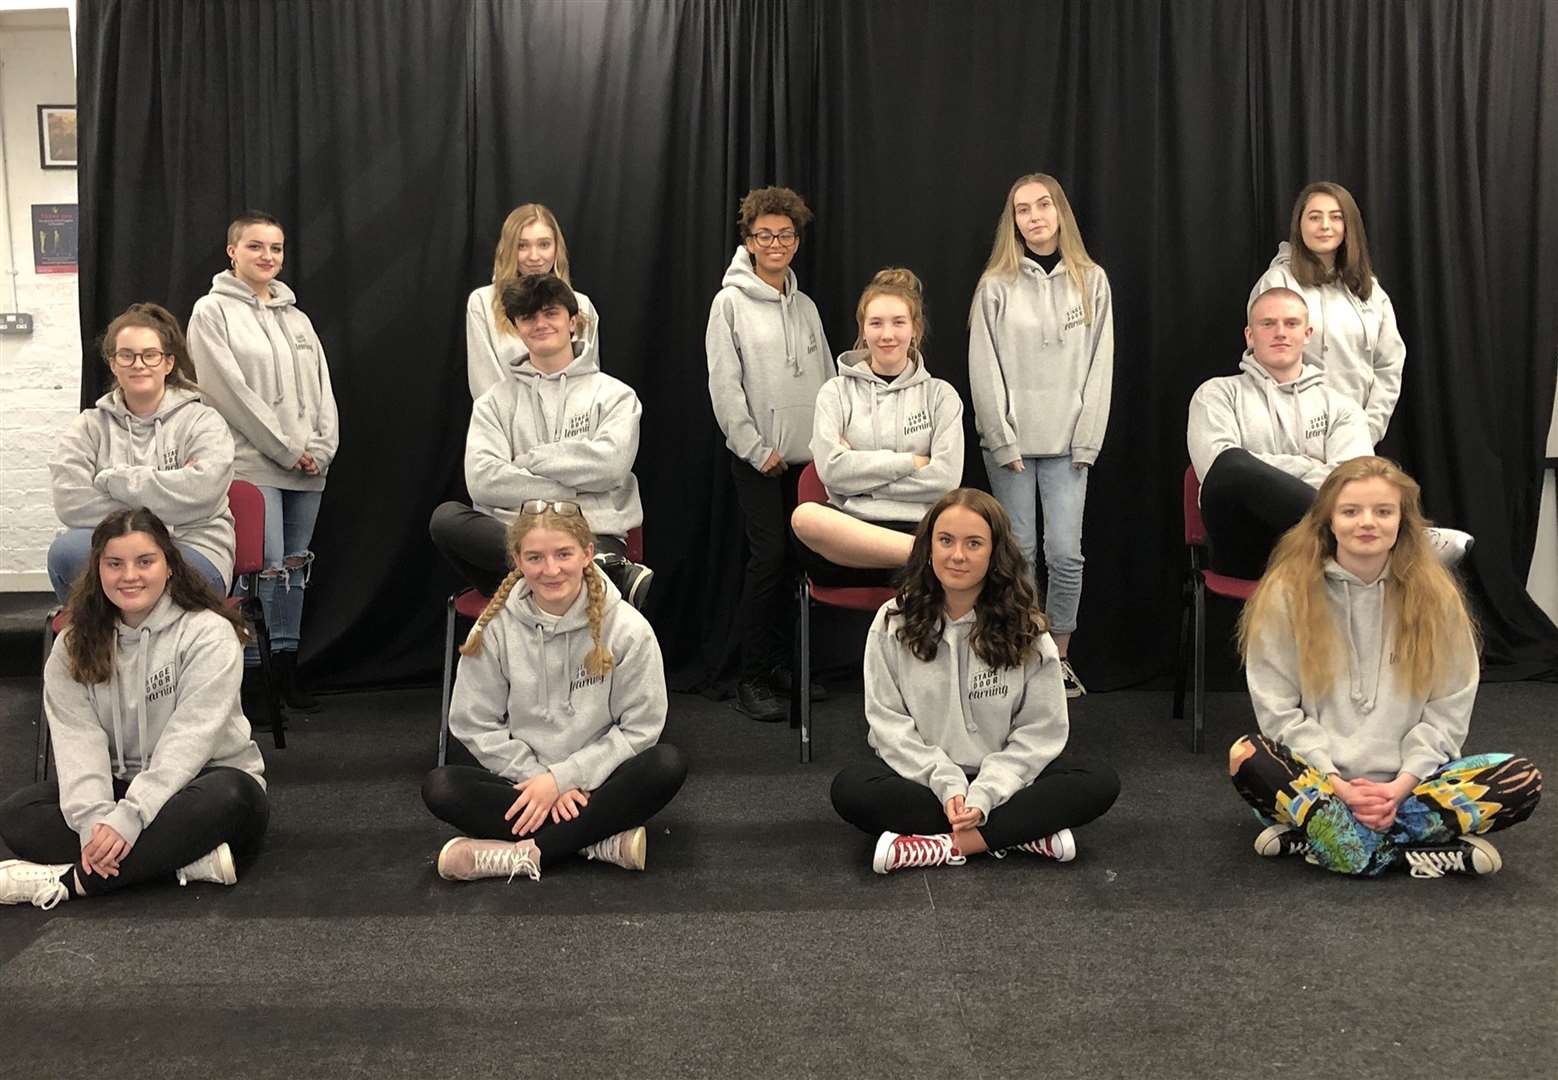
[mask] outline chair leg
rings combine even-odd
[[[1172,717],[1176,719],[1184,719],[1184,704],[1190,660],[1191,628],[1192,607],[1193,601],[1191,580],[1188,576],[1182,588],[1181,624],[1179,637],[1178,660],[1175,671],[1175,680]]]
[[[42,782],[48,779],[50,751],[50,735],[46,711],[40,695],[40,708],[37,724],[37,731],[35,753],[35,782]],[[44,624],[42,656],[44,668],[46,668],[54,643],[53,623],[59,612],[59,608],[53,608],[46,614]]]
[[[455,595],[451,594],[447,600],[445,644],[443,663],[441,712],[441,725],[438,738],[437,765],[441,767],[446,764],[455,649],[454,643],[456,618]]]
[[[1191,740],[1191,753],[1201,753],[1204,724],[1205,692],[1205,639],[1206,635],[1205,590],[1204,581],[1197,576],[1193,586],[1194,656],[1193,687],[1193,718]]]
[[[257,597],[251,594],[244,604],[245,612],[254,629],[259,656],[266,709],[270,719],[274,747],[279,750],[285,749],[287,745],[285,730],[286,717],[281,707],[273,662],[271,643],[262,605]]]
[[[803,765],[812,761],[811,720],[811,696],[809,690],[811,683],[810,642],[810,596],[806,580],[803,576],[798,592],[799,601],[798,622],[800,643],[797,673],[792,685],[792,695],[799,701],[800,723],[800,760]]]

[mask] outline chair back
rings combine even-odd
[[[826,489],[817,472],[813,462],[808,462],[804,468],[798,480],[797,487],[797,503],[828,503],[828,495]]]
[[[233,480],[228,492],[229,506],[234,519],[235,531],[235,559],[233,573],[235,578],[261,571],[264,567],[265,499],[256,486],[244,480]]]
[[[1185,536],[1185,545],[1193,547],[1203,547],[1207,545],[1207,534],[1199,506],[1199,494],[1200,486],[1193,467],[1187,467],[1183,480],[1183,505]]]
[[[642,525],[629,530],[626,536],[627,559],[636,563],[643,563],[644,559],[643,532]]]

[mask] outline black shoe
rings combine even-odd
[[[736,708],[751,718],[761,722],[777,722],[785,720],[789,714],[787,704],[776,696],[767,682],[760,678],[748,678],[740,681],[737,687]]]
[[[303,686],[298,673],[297,660],[297,653],[293,651],[285,651],[272,653],[272,659],[283,703],[289,708],[307,711],[318,710],[319,702],[311,696]]]
[[[775,692],[786,697],[791,696],[793,681],[791,669],[781,666],[777,666],[771,671],[770,682]],[[827,700],[828,692],[825,687],[812,680],[810,687],[810,697],[812,701],[818,701]]]
[[[647,566],[633,562],[620,555],[605,553],[595,556],[595,563],[612,582],[626,601],[637,610],[643,611],[655,572]]]
[[[265,684],[266,680],[264,670],[257,665],[244,667],[240,695],[240,707],[254,732],[273,732],[274,726],[270,703],[270,694]]]

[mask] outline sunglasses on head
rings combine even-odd
[[[536,499],[523,502],[519,509],[522,514],[531,515],[541,514],[549,510],[561,516],[569,517],[576,516],[582,516],[582,511],[576,502],[559,500],[553,501]]]

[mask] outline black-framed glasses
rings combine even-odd
[[[793,230],[786,230],[776,233],[766,229],[750,233],[749,237],[762,247],[769,247],[775,244],[787,248],[793,246],[798,238],[798,234]]]
[[[116,366],[127,369],[133,367],[138,360],[148,368],[160,366],[165,360],[173,358],[173,354],[162,350],[153,348],[139,351],[124,349],[114,351],[111,355],[111,359]]]
[[[523,502],[520,506],[520,512],[527,515],[534,515],[543,513],[549,510],[563,517],[582,516],[581,508],[576,502],[559,500],[547,500],[535,499]]]

